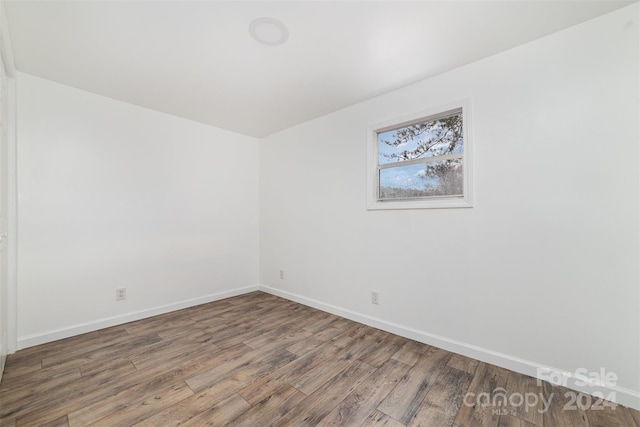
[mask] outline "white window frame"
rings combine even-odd
[[[368,126],[367,149],[367,210],[392,209],[418,209],[441,208],[467,208],[473,206],[473,166],[471,120],[471,99],[465,99],[400,117],[393,118]],[[464,147],[462,155],[463,169],[463,196],[442,196],[385,200],[379,199],[379,170],[390,166],[378,164],[378,133],[418,123],[436,119],[453,111],[462,109]],[[430,158],[429,161],[445,160],[451,158],[461,158],[458,154],[441,156]],[[402,162],[403,166],[418,163],[426,163],[425,158]]]

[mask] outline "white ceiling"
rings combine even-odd
[[[394,1],[295,1],[283,2],[257,1],[65,1],[6,1],[7,15],[17,70],[102,95],[251,136],[261,137],[408,84],[527,42],[627,5],[632,1]],[[259,17],[273,17],[283,22],[289,29],[289,41],[282,46],[264,46],[253,40],[248,33],[249,23]]]

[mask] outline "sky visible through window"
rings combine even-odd
[[[401,143],[395,146],[386,142],[395,142],[398,138],[398,132],[411,127],[409,126],[378,133],[378,161],[380,165],[402,162],[404,159],[395,156],[401,156],[404,151],[411,153],[427,144],[432,144],[437,135],[437,130],[443,130],[439,120],[426,122],[433,125],[432,130],[421,133],[412,138],[407,138]],[[396,167],[380,170],[380,187],[384,187],[421,190],[428,186],[435,187],[439,185],[439,179],[428,176],[426,172],[427,164],[419,164],[404,166]],[[418,155],[412,155],[412,159],[428,158],[444,154],[461,154],[463,150],[463,138],[456,140],[453,150],[449,150],[449,142],[436,143],[427,151]],[[456,162],[456,165],[461,165],[461,162]]]

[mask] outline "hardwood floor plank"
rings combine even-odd
[[[182,336],[178,339],[169,339],[165,340],[167,345],[150,348],[144,351],[133,351],[129,353],[129,359],[137,369],[145,369],[155,365],[168,363],[173,360],[180,359],[187,357],[195,357],[203,351],[211,353],[216,353],[223,350],[212,342],[206,335],[194,334],[190,334],[186,336]]]
[[[239,427],[246,426],[270,426],[296,408],[300,402],[307,398],[307,396],[293,387],[287,384],[283,384],[270,395],[255,405],[227,425],[230,427],[235,426]]]
[[[99,384],[103,382],[129,374],[131,374],[136,371],[136,369],[132,362],[128,360],[118,359],[108,364],[101,364],[93,369],[89,369],[85,372],[82,373],[82,381],[88,383]]]
[[[372,375],[367,378],[335,408],[332,412],[319,422],[318,426],[338,426],[359,425],[364,422],[367,418],[407,372],[411,367],[403,363],[393,359],[388,359],[385,363],[376,370]]]
[[[19,384],[24,382],[24,378],[20,377],[27,375],[33,375],[42,369],[41,359],[29,360],[22,363],[15,360],[10,354],[7,359],[5,369],[2,378],[2,382],[0,387],[9,389],[13,386],[12,382]]]
[[[224,338],[220,339],[218,336],[214,336],[213,342],[221,349],[228,348],[260,336],[264,332],[256,326],[248,326],[240,331],[236,330],[233,334],[229,334]]]
[[[236,319],[252,318],[252,321],[257,325],[261,323],[259,319],[260,316],[271,311],[271,307],[262,307],[257,304],[251,304],[238,307],[234,307],[234,310],[225,311],[219,315],[227,321],[230,321]]]
[[[11,363],[21,364],[28,363],[32,361],[40,361],[45,358],[51,356],[61,353],[65,353],[71,348],[87,348],[98,342],[98,346],[103,346],[115,340],[122,338],[126,339],[128,335],[126,331],[121,327],[115,327],[84,334],[24,349],[7,357],[7,366],[11,367]]]
[[[373,366],[379,367],[393,356],[403,346],[406,339],[389,333],[384,333],[379,345],[375,346],[366,354],[359,359]]]
[[[221,354],[224,350],[212,344],[206,345],[198,344],[181,346],[178,344],[153,354],[146,354],[143,356],[133,355],[128,358],[133,364],[137,370],[153,369],[153,367],[161,365],[167,367],[172,366],[181,365],[186,358],[194,358],[207,354]]]
[[[277,369],[282,359],[273,359],[271,360],[263,360],[257,363],[249,365],[236,371],[228,377],[212,386],[201,391],[173,406],[164,410],[145,421],[139,424],[142,426],[171,426],[180,425],[223,400],[265,375]]]
[[[436,426],[446,427],[452,425],[459,410],[463,403],[464,396],[468,389],[473,378],[472,374],[451,367],[447,365],[426,395],[423,403],[413,417],[406,425],[413,427],[421,426],[423,427]]]
[[[233,420],[251,408],[249,404],[237,394],[233,394],[233,395],[222,401],[205,411],[199,414],[182,424],[183,427],[196,427],[211,426],[213,427],[226,426]]]
[[[508,375],[506,388],[509,395],[516,393],[524,399],[521,405],[519,401],[515,400],[517,405],[509,408],[509,413],[536,426],[543,427],[543,418],[542,414],[543,408],[543,404],[542,399],[537,397],[543,396],[543,388],[537,384],[537,379],[514,372],[509,372]],[[526,401],[527,396],[536,396],[535,405],[533,399],[529,402]]]
[[[256,329],[259,322],[255,321],[251,321],[244,324],[228,324],[226,328],[217,331],[211,334],[211,342],[222,349],[231,347],[244,341],[259,335],[259,331]]]
[[[350,365],[312,394],[302,401],[300,405],[296,406],[283,417],[274,423],[274,426],[294,426],[298,427],[307,426],[315,426],[328,414],[347,396],[360,384],[376,370],[376,368],[356,360]]]
[[[263,327],[267,329],[269,333],[273,333],[277,329],[281,327],[292,327],[301,328],[306,325],[309,321],[306,310],[302,310],[299,305],[291,305],[277,304],[270,307],[270,311],[262,314],[257,319]]]
[[[44,369],[51,366],[60,366],[77,367],[84,364],[93,363],[98,360],[115,355],[133,348],[141,348],[162,341],[162,338],[158,336],[156,332],[140,336],[128,336],[113,340],[106,345],[97,343],[89,347],[80,347],[42,359],[42,365]]]
[[[640,411],[629,409],[628,408],[629,414],[630,412],[637,426],[640,427]]]
[[[636,411],[619,405],[617,406],[618,416],[622,424],[622,425],[632,427],[640,427],[640,411]]]
[[[377,409],[406,425],[413,417],[418,410],[427,393],[446,365],[450,356],[450,353],[440,349],[432,347],[422,356],[389,394],[385,400],[381,402]]]
[[[161,376],[168,372],[174,372],[175,375],[179,375],[184,378],[204,371],[217,363],[223,363],[247,353],[250,349],[242,344],[226,349],[219,349],[215,346],[208,344],[197,347],[188,347],[182,352],[172,350],[167,352],[166,357],[160,357],[155,360],[156,363],[148,363],[139,365],[137,370],[140,375],[156,375]]]
[[[335,316],[335,318],[332,322],[327,325],[327,328],[332,328],[336,329],[343,330],[343,331],[355,324],[356,322],[353,321],[348,319],[337,316]],[[319,331],[317,332],[323,332],[321,331],[323,330]]]
[[[498,427],[536,427],[536,424],[533,424],[526,421],[510,414],[508,414],[499,416]]]
[[[375,410],[361,425],[360,427],[404,427],[404,424],[403,424],[383,413],[377,410]]]
[[[477,360],[473,359],[457,354],[453,353],[447,365],[451,367],[474,375],[477,368],[479,362]]]
[[[114,359],[109,359],[85,366],[80,367],[80,371],[83,377],[85,378],[89,377],[94,378],[98,375],[105,372],[110,374],[110,376],[117,376],[121,373],[134,372],[136,368],[129,358],[116,358]]]
[[[136,427],[165,427],[182,425],[196,416],[235,394],[241,388],[249,382],[240,380],[235,375],[218,383],[213,386],[191,396],[161,411],[139,423],[135,424]]]
[[[430,346],[411,340],[407,340],[398,351],[392,356],[392,358],[408,365],[413,366],[421,357],[425,353],[429,350]]]
[[[602,405],[600,400],[596,409],[585,411],[589,423],[589,427],[628,427],[634,425],[629,423],[630,420],[633,424],[633,421],[626,417],[626,413],[625,408],[607,405]],[[599,399],[596,398],[589,399],[592,403]]]
[[[40,425],[40,427],[69,427],[68,420],[67,416],[62,416],[62,417]]]
[[[43,368],[28,374],[30,381],[24,381],[24,378],[20,377],[9,378],[9,379],[0,383],[0,401],[6,404],[20,398],[25,393],[30,393],[29,389],[35,391],[40,390],[46,390],[47,384],[44,383],[55,378],[58,386],[61,377],[66,376],[76,376],[81,373],[80,369],[76,367],[58,366],[53,367]],[[41,388],[34,388],[37,386]]]
[[[157,330],[161,324],[163,332],[171,331],[176,329],[180,330],[191,329],[196,325],[196,322],[188,316],[186,312],[182,311],[174,315],[162,315],[161,319],[150,322],[140,322],[134,325],[129,326],[125,328],[129,335],[134,336],[139,336],[148,335],[149,333],[156,334],[159,332]]]
[[[287,346],[287,350],[294,354],[298,356],[302,356],[317,348],[326,343],[327,342],[317,338],[316,336],[312,335],[288,347]]]
[[[274,340],[286,335],[296,332],[300,329],[294,324],[285,324],[287,325],[276,326],[272,329],[265,326],[259,329],[259,333],[255,336],[242,341],[245,344],[253,349],[257,349],[262,347]],[[311,335],[307,331],[304,337]]]
[[[321,331],[328,327],[328,325],[337,320],[337,316],[328,313],[320,312],[313,321],[308,325],[303,328],[312,333],[316,333]]]
[[[505,407],[500,406],[501,401],[495,396],[506,389],[508,371],[493,365],[480,362],[478,366],[474,377],[469,387],[468,392],[471,397],[467,400],[474,403],[472,405],[462,404],[453,424],[461,427],[466,426],[497,426],[499,421],[500,413]],[[484,394],[486,395],[486,399],[480,398]],[[497,402],[496,406],[493,402]]]
[[[195,321],[199,325],[204,327],[212,324],[225,323],[221,321],[223,318],[218,315],[218,312],[228,308],[233,304],[228,303],[226,304],[219,301],[216,302],[204,304],[195,308],[189,308],[189,317]]]
[[[74,412],[69,414],[69,423],[70,427],[82,427],[94,425],[109,426],[129,426],[151,416],[156,412],[168,407],[193,395],[193,393],[183,381],[166,388],[143,399],[129,403],[125,406],[119,405],[114,408],[110,407],[100,410],[95,405],[91,410]],[[102,417],[106,412],[106,416]]]
[[[384,345],[385,341],[386,333],[373,328],[366,327],[354,336],[352,336],[346,341],[340,343],[342,357],[348,360],[352,360],[361,359],[376,351],[379,347]],[[330,341],[334,344],[339,340],[340,336]]]
[[[270,395],[279,387],[284,383],[289,384],[301,376],[313,369],[320,367],[325,361],[334,359],[340,350],[339,348],[329,344],[325,344],[271,373],[239,391],[239,395],[252,405],[257,403]]]
[[[543,391],[545,400],[551,402],[547,411],[543,412],[543,426],[573,427],[589,427],[589,422],[586,414],[584,410],[578,408],[572,409],[567,406],[570,402],[571,396],[576,392],[563,387],[552,386],[549,382],[543,382]]]
[[[299,390],[308,395],[313,393],[328,381],[337,375],[353,363],[352,359],[341,357],[331,360],[326,360],[320,365],[302,374],[292,376],[289,383]]]
[[[338,347],[334,356],[324,361],[321,365],[313,367],[305,372],[298,372],[290,376],[289,383],[307,395],[311,394],[320,387],[364,354],[367,354],[379,338],[374,329],[371,329],[369,335],[363,330],[354,337],[349,340],[343,347]],[[335,341],[331,340],[329,346]]]
[[[244,353],[237,357],[229,360],[206,371],[198,374],[187,379],[186,382],[193,391],[197,392],[211,386],[244,367],[266,361],[275,366],[284,366],[296,357],[287,351],[279,348],[277,348],[265,354],[259,351],[254,350]]]
[[[282,334],[279,336],[275,336],[268,340],[253,340],[250,342],[244,342],[245,344],[254,349],[264,352],[279,348],[286,348],[291,345],[295,345],[296,343],[309,337],[311,333],[303,330],[298,330],[286,334]]]
[[[312,333],[310,332],[315,338],[322,342],[325,342],[334,338],[345,331],[341,328],[331,327],[327,327],[327,328],[318,332]]]
[[[37,402],[47,399],[48,393],[56,390],[73,381],[81,378],[81,373],[79,369],[75,369],[59,371],[51,370],[47,372],[50,375],[37,375],[34,382],[30,382],[10,390],[3,390],[0,394],[0,401],[3,403],[0,406],[0,416],[6,416],[12,414],[18,416],[21,412],[26,411]]]

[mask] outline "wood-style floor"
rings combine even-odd
[[[568,390],[545,383],[538,387],[535,379],[400,337],[264,293],[256,292],[22,350],[9,357],[0,387],[0,426],[177,426],[268,426],[272,425],[407,426],[574,426],[640,427],[640,414],[625,407],[565,410]],[[508,395],[534,393],[552,401],[546,412],[541,402],[531,409],[512,398],[513,406],[483,405],[474,396],[485,393],[494,398],[502,387]]]

